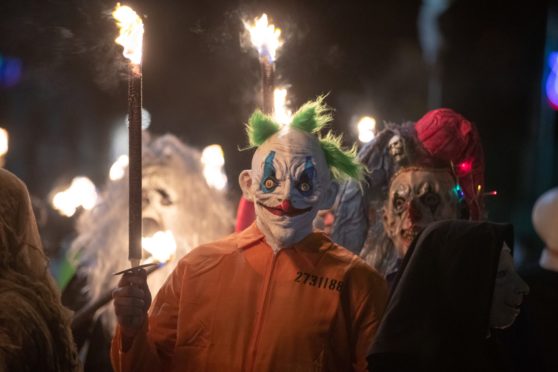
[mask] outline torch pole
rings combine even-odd
[[[274,71],[275,67],[273,63],[268,56],[261,56],[260,59],[261,72],[262,84],[262,108],[264,113],[269,114],[273,114],[274,104]]]
[[[137,267],[141,261],[142,255],[141,239],[142,235],[142,225],[141,221],[142,215],[142,127],[141,129],[142,115],[141,111],[142,105],[142,78],[141,65],[134,65],[129,77],[128,103],[129,117],[129,258],[132,267]]]

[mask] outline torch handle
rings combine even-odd
[[[260,60],[261,71],[262,85],[262,108],[264,113],[268,114],[272,114],[274,109],[274,68],[275,70],[274,63],[270,61],[268,57],[261,57]]]
[[[112,294],[113,288],[108,289],[95,301],[85,306],[75,313],[72,319],[71,327],[74,332],[79,329],[85,325],[93,319],[96,312],[103,307],[109,303],[113,299]],[[150,264],[146,265],[142,265],[146,270],[147,277],[148,276],[160,268],[164,266],[164,264]],[[115,274],[113,275],[118,275],[133,269],[129,269]],[[137,268],[138,270],[141,268]]]
[[[141,236],[142,238],[142,225],[141,221],[142,215],[142,127],[141,129],[142,115],[141,111],[142,105],[142,78],[140,66],[134,66],[138,68],[131,72],[129,79],[128,110],[129,108],[129,258],[132,267],[138,266],[142,257]]]

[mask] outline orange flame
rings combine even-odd
[[[274,88],[274,108],[273,115],[274,119],[282,125],[287,125],[291,122],[292,116],[292,111],[288,109],[287,104],[287,88]]]
[[[376,122],[375,118],[368,116],[363,116],[357,124],[358,134],[359,139],[362,143],[366,143],[372,141],[375,136],[375,132]]]
[[[120,33],[117,39],[115,39],[116,43],[124,47],[123,55],[131,61],[135,65],[140,65],[142,58],[142,47],[144,28],[142,20],[133,9],[127,6],[122,6],[118,2],[112,14],[120,30]]]
[[[253,23],[244,22],[245,28],[249,31],[252,44],[256,47],[261,57],[262,56],[267,56],[272,63],[275,59],[277,50],[283,44],[283,40],[281,38],[281,30],[273,25],[268,23],[268,18],[265,13],[260,17],[255,19]]]
[[[173,233],[169,230],[165,231],[157,231],[153,236],[149,237],[142,237],[142,247],[145,251],[149,252],[152,256],[150,262],[159,262],[163,263],[167,262],[175,255],[176,251],[176,242]]]

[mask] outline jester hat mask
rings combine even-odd
[[[319,210],[330,208],[334,202],[338,188],[338,180],[351,178],[361,180],[364,167],[357,161],[355,149],[347,151],[340,148],[341,139],[329,133],[323,137],[319,133],[332,119],[328,109],[323,103],[323,96],[304,105],[293,115],[291,123],[286,126],[281,126],[270,117],[257,110],[251,117],[247,125],[247,131],[250,147],[256,147],[250,170],[241,171],[239,182],[245,198],[255,204],[256,224],[266,237],[266,241],[276,253],[279,249],[292,246],[312,232],[312,223]]]

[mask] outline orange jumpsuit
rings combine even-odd
[[[387,295],[385,280],[356,256],[332,242],[323,233],[312,233],[299,243],[274,254],[256,225],[252,224],[246,230],[200,247],[181,259],[177,267],[157,295],[150,309],[148,321],[127,352],[122,352],[119,328],[112,343],[112,361],[116,371],[169,371],[224,372],[367,371],[366,355],[383,313]]]

